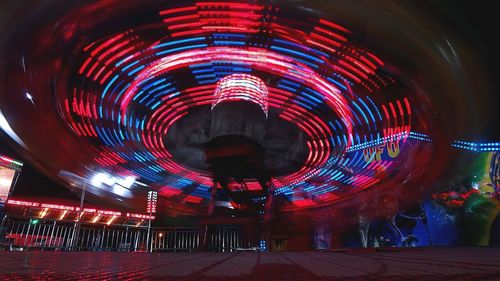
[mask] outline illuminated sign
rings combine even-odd
[[[11,188],[12,184],[16,171],[11,169],[0,166],[0,204],[5,204],[9,195]]]
[[[0,155],[0,165],[11,165],[15,167],[19,168],[23,166],[23,163],[21,162],[10,158],[2,155]]]
[[[155,219],[155,216],[145,215],[141,214],[127,213],[127,217],[143,219]]]
[[[7,204],[12,205],[24,206],[29,207],[39,207],[40,205],[41,204],[37,202],[23,201],[17,200],[13,200],[9,199],[7,202]]]
[[[150,214],[155,213],[156,213],[157,209],[157,192],[155,191],[148,191],[147,201],[147,205],[146,212]]]
[[[363,152],[364,158],[367,163],[370,163],[375,160],[376,161],[381,161],[383,156],[384,152],[391,158],[396,158],[399,154],[400,152],[399,141],[390,141],[383,145],[381,145],[364,149]]]
[[[10,199],[7,202],[8,205],[13,205],[18,206],[38,208],[42,208],[42,212],[46,212],[47,213],[52,210],[61,211],[60,215],[57,217],[60,219],[64,218],[69,212],[78,212],[81,208],[74,206],[70,206],[48,203],[43,203]],[[84,208],[82,213],[95,213],[95,217],[99,216],[99,218],[103,215],[115,217],[115,219],[125,215],[118,211],[106,210],[101,210],[90,208]],[[154,219],[155,217],[150,215],[131,213],[126,213],[125,216],[128,218],[149,219],[149,218]]]

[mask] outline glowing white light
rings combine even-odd
[[[0,178],[0,186],[7,187],[9,187],[11,184],[11,180]]]
[[[131,176],[126,177],[122,179],[114,177],[104,173],[98,173],[92,178],[91,183],[93,186],[100,187],[106,187],[111,188],[111,191],[117,195],[124,197],[130,197],[133,195],[129,189],[135,182],[135,178]]]
[[[472,184],[472,188],[477,190],[478,188],[479,190],[479,184],[475,182],[473,183]]]
[[[131,176],[130,176],[126,177],[126,178],[122,180],[118,180],[118,184],[124,187],[129,188],[134,184],[135,180],[135,178]]]
[[[244,100],[253,102],[259,105],[267,116],[268,110],[268,89],[262,80],[254,76],[246,74],[231,74],[219,80],[214,96],[214,101],[212,105],[212,109],[218,104],[225,101]]]
[[[29,100],[33,101],[33,97],[29,94],[31,93],[26,92],[26,96]]]
[[[105,175],[105,178],[103,179],[103,183],[109,186],[111,186],[115,184],[117,180],[116,178],[109,176]]]
[[[139,181],[135,181],[136,184],[146,187],[148,187],[148,185]]]
[[[114,184],[112,188],[112,192],[117,195],[120,196],[129,198],[132,197],[132,194],[130,190],[123,187],[117,184]]]
[[[98,173],[93,178],[92,177],[91,184],[97,187],[100,187],[102,183],[107,177],[108,176],[102,173]]]
[[[26,148],[26,146],[22,140],[20,138],[13,130],[10,126],[9,124],[2,113],[1,111],[0,114],[0,128],[10,137],[20,145]]]

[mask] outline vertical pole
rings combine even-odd
[[[196,249],[199,250],[200,248],[200,235],[199,231],[197,231],[196,240]],[[205,235],[205,240],[206,238],[206,233]],[[204,239],[203,241],[205,241]]]
[[[18,231],[15,232],[20,233],[18,243],[21,248],[22,243],[21,239],[22,240],[24,236],[24,230],[26,225],[23,221],[22,225],[22,229],[21,227],[21,223],[20,222],[17,230],[21,229],[20,230],[20,232]]]
[[[137,251],[139,238],[140,232],[140,230],[136,230],[135,233],[134,251],[134,252]]]
[[[7,215],[4,215],[2,219],[2,221],[0,227],[0,242],[4,243],[5,237],[7,233],[7,232],[6,230],[4,235],[4,225],[7,218]]]
[[[46,230],[48,231],[48,227],[51,225],[45,225],[44,223],[42,232],[41,237],[42,237],[41,240],[42,241],[40,246],[42,251],[43,250],[46,248],[47,239]],[[47,233],[48,235],[48,232]]]
[[[84,178],[84,182],[82,190],[80,204],[80,208],[78,214],[77,220],[74,226],[74,229],[72,237],[72,241],[71,246],[72,244],[71,250],[76,249],[77,245],[78,238],[80,230],[81,222],[81,218],[83,211],[84,202],[86,187],[87,181],[87,177],[85,176]]]
[[[151,220],[152,212],[151,208],[150,208],[148,224],[147,237],[146,243],[147,251],[152,252],[152,239],[151,234],[152,236],[151,225]]]
[[[56,226],[56,222],[54,220],[54,223],[52,227],[51,233],[51,237],[49,241],[49,247],[55,248],[53,249],[55,250],[57,248],[58,244],[59,226]]]
[[[37,230],[34,242],[37,243],[38,243],[39,236],[42,225],[43,224],[39,224],[38,226],[38,230]],[[35,235],[35,228],[33,231],[33,235]]]
[[[274,210],[273,193],[275,189],[273,184],[272,179],[269,178],[264,184],[267,182],[269,184],[266,189],[267,193],[266,201],[264,207],[264,216],[262,220],[261,227],[261,241],[262,239],[265,243],[266,252],[270,247],[271,243],[270,239],[271,233],[271,223],[273,216]],[[260,247],[260,241],[259,244]]]
[[[114,251],[115,247],[115,237],[116,231],[114,230],[112,230],[111,239],[111,251]]]
[[[107,234],[106,238],[106,242],[105,247],[106,245],[106,251],[110,251],[110,246],[111,248],[109,241],[110,243],[110,229],[109,229],[105,232],[107,233],[106,236]]]
[[[29,232],[30,232],[31,223],[28,223],[28,226],[24,242],[23,246],[26,246],[28,241]],[[24,228],[23,229],[24,231]]]
[[[128,252],[130,251],[131,243],[128,243],[128,238],[129,240],[128,233],[129,228],[127,226],[125,236],[125,244],[127,248],[126,252],[127,251]]]
[[[100,251],[103,251],[104,246],[105,232],[105,228],[106,226],[104,225],[102,230],[102,234],[99,242],[98,249],[96,250]]]
[[[54,231],[56,227],[56,221],[54,221],[53,224],[52,228],[51,226],[51,231],[49,232],[51,232],[49,241],[48,246],[50,249],[52,246],[52,240],[54,235]]]
[[[149,214],[148,223],[147,239],[146,244],[146,250],[150,252],[154,251],[153,250],[153,239],[152,235],[153,235],[151,227],[152,219],[152,213],[156,213],[157,193],[156,191],[150,190],[149,192],[148,190],[147,201],[147,210]]]
[[[24,262],[24,268],[28,268],[30,267],[29,252],[29,243],[25,251],[26,252]],[[28,239],[31,223],[29,223],[28,226],[27,232],[24,244],[26,246]],[[31,236],[31,239],[30,244],[33,238]]]

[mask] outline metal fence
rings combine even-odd
[[[231,252],[242,248],[242,242],[240,230],[237,226],[215,226],[216,229],[210,232],[209,233],[210,240],[209,241],[209,250],[217,252]]]
[[[241,232],[238,226],[224,226],[186,227],[179,227],[157,228],[154,229],[152,239],[152,247],[153,251],[171,251],[175,252],[180,251],[202,251],[225,252],[230,252],[239,250],[242,246]]]
[[[152,239],[152,247],[153,251],[192,251],[199,250],[203,248],[203,244],[202,237],[203,237],[198,228],[190,227],[174,228],[176,227],[171,227],[167,228],[155,228],[153,232]]]
[[[74,250],[81,251],[147,251],[147,229],[139,229],[127,227],[118,229],[114,228],[100,228],[81,227],[78,237],[78,241]]]
[[[148,251],[148,250],[160,252],[166,251],[177,252],[205,251],[222,252],[229,252],[241,250],[242,246],[248,247],[257,247],[258,241],[245,241],[242,237],[240,228],[236,225],[216,225],[197,227],[172,227],[152,228],[150,240],[148,237],[148,229],[126,226],[82,225],[78,228],[74,223],[68,222],[64,223],[57,221],[32,224],[28,221],[7,221],[0,231],[0,241],[4,249],[11,250],[78,251]]]
[[[70,250],[83,251],[146,251],[147,229],[141,229],[130,227],[122,228],[124,227],[90,226],[81,226],[77,232],[74,224],[62,223],[57,224],[56,222],[35,224],[28,222],[11,221],[7,223],[2,232],[2,242],[3,246],[11,250],[25,250],[29,249],[33,250],[37,249],[44,250],[61,250],[66,251]]]
[[[72,228],[68,226],[57,225],[53,224],[32,224],[28,222],[10,222],[4,230],[3,245],[8,246],[10,250],[22,250],[28,248],[36,249],[59,250],[68,249],[71,245],[70,235],[72,232]]]

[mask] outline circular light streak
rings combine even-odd
[[[93,160],[102,170],[125,177],[134,177],[159,191],[159,196],[173,200],[198,204],[207,202],[212,182],[210,172],[190,168],[176,161],[164,139],[177,122],[198,109],[214,107],[219,103],[234,99],[249,99],[257,103],[267,115],[274,116],[299,128],[304,137],[307,157],[301,167],[291,173],[273,178],[274,193],[288,198],[292,207],[307,207],[340,199],[346,194],[370,188],[385,180],[380,175],[394,167],[394,161],[379,158],[377,150],[382,146],[392,158],[407,140],[418,117],[412,110],[412,92],[401,92],[384,96],[386,89],[395,87],[399,82],[383,69],[385,64],[375,53],[350,40],[356,35],[346,27],[331,20],[308,16],[307,22],[274,5],[264,5],[241,2],[196,2],[171,8],[148,11],[149,16],[126,28],[111,28],[99,33],[85,29],[71,55],[73,63],[63,69],[68,78],[57,85],[67,90],[55,93],[62,118],[75,137],[86,140],[95,153]],[[238,84],[241,95],[236,95],[226,89],[228,84]],[[249,188],[259,188],[257,182],[249,181]],[[61,19],[61,24],[74,21],[69,17]],[[33,98],[40,100],[32,90]]]
[[[344,174],[337,169],[338,165],[354,166],[363,164],[342,156],[354,145],[379,139],[380,123],[388,122],[391,129],[399,129],[400,137],[405,138],[410,129],[410,108],[407,99],[396,101],[398,115],[392,102],[388,105],[391,111],[384,115],[384,120],[376,120],[377,111],[367,98],[358,97],[353,90],[369,94],[388,84],[378,70],[384,63],[373,54],[349,44],[350,30],[332,22],[320,18],[307,33],[281,24],[277,21],[263,26],[260,21],[268,11],[272,13],[279,11],[277,7],[238,3],[221,3],[199,2],[194,5],[159,11],[168,35],[149,44],[141,40],[139,31],[129,30],[92,43],[83,51],[87,55],[78,72],[84,78],[79,89],[81,96],[73,99],[73,103],[81,104],[92,99],[96,101],[94,114],[80,114],[79,122],[72,125],[73,129],[82,136],[95,137],[112,150],[125,167],[131,162],[139,162],[144,166],[132,172],[153,182],[161,182],[163,177],[168,179],[162,187],[165,194],[177,193],[191,185],[198,185],[202,199],[207,197],[212,178],[208,172],[193,170],[176,162],[162,140],[172,126],[196,107],[214,106],[225,98],[225,77],[250,77],[256,73],[261,77],[272,77],[274,82],[267,85],[269,93],[266,101],[262,98],[254,98],[267,114],[269,108],[282,119],[297,125],[306,134],[308,153],[305,163],[296,172],[273,179],[277,193],[287,193],[292,201],[304,199],[296,193],[311,193],[316,201],[336,199],[334,191],[344,185],[352,189],[365,188],[378,181],[362,173],[353,176]],[[186,71],[191,74],[198,85],[183,88],[177,82],[177,74]],[[133,142],[144,148],[141,152],[130,151],[124,142]],[[387,167],[391,163],[377,163],[369,170],[376,171],[380,165]],[[125,147],[129,153],[119,153],[112,147]],[[146,108],[147,114],[140,114],[136,111],[138,107]],[[66,112],[69,118],[75,118],[75,110]],[[262,81],[257,81],[259,89],[266,88]],[[383,137],[391,137],[393,133],[387,131]],[[88,92],[101,93],[91,97]],[[325,176],[330,176],[330,180],[324,181]],[[251,187],[257,182],[248,182]],[[324,176],[319,182],[318,175]],[[105,120],[114,122],[104,124]]]

